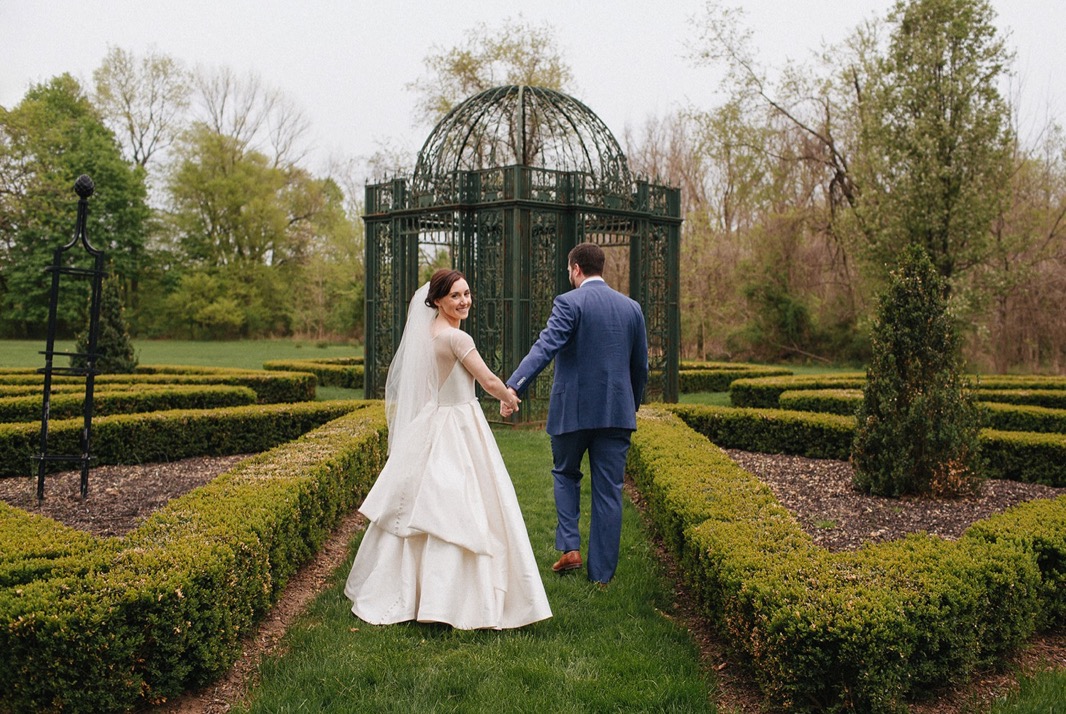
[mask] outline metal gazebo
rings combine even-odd
[[[554,296],[569,289],[566,268],[567,253],[576,244],[589,240],[603,246],[608,259],[605,275],[608,283],[640,302],[647,322],[651,375],[645,401],[678,400],[680,190],[633,178],[619,145],[603,122],[586,105],[561,92],[533,86],[502,86],[479,93],[455,107],[432,131],[419,153],[414,175],[366,186],[366,254],[365,391],[367,398],[382,398],[389,364],[401,336],[408,302],[430,264],[451,266],[466,273],[475,301],[465,325],[489,367],[504,378],[513,370],[546,324]],[[520,415],[531,422],[544,420],[551,381],[549,366],[524,400]],[[495,407],[485,402],[490,419]]]

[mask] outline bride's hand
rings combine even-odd
[[[509,417],[515,412],[519,411],[519,404],[521,401],[513,389],[508,388],[508,394],[510,395],[510,399],[505,401],[501,399],[500,404],[500,412],[502,417]]]

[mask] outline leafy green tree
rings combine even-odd
[[[361,273],[352,262],[353,254],[361,252],[361,229],[345,209],[343,192],[334,180],[317,178],[292,164],[277,164],[241,141],[201,124],[184,138],[168,185],[171,201],[168,225],[187,279],[191,270],[205,270],[227,290],[215,307],[192,310],[189,315],[200,315],[191,322],[167,319],[163,332],[190,331],[205,336],[236,332],[243,336],[288,334],[293,330],[318,336],[340,321],[337,313],[343,313],[349,332],[354,329],[352,287]],[[176,296],[185,292],[178,286],[170,286]],[[333,258],[340,261],[336,267],[328,264]],[[352,268],[346,274],[341,266]]]
[[[497,27],[479,23],[468,31],[462,43],[449,49],[434,47],[424,60],[428,74],[407,86],[419,95],[416,114],[423,123],[435,124],[457,104],[475,94],[499,85],[525,85],[565,91],[573,81],[572,72],[558,45],[553,27],[547,23],[536,25],[519,16],[518,20],[507,18]]]
[[[47,323],[50,284],[42,270],[52,262],[52,250],[69,242],[75,226],[77,198],[71,190],[78,175],[89,174],[97,187],[90,201],[87,231],[91,244],[108,253],[118,272],[134,286],[143,266],[146,224],[149,215],[143,170],[124,162],[115,136],[106,128],[76,80],[67,74],[31,88],[14,109],[0,109],[0,334],[15,337],[41,336]],[[60,331],[71,333],[81,325],[82,304],[61,303],[58,314]]]
[[[284,248],[288,217],[280,196],[285,186],[285,171],[271,165],[267,157],[257,152],[246,150],[234,139],[200,126],[189,132],[179,151],[179,160],[171,174],[168,186],[172,206],[169,218],[185,256],[192,264],[213,267],[234,264],[264,264]]]
[[[101,285],[100,310],[96,348],[97,357],[94,368],[101,373],[132,373],[137,368],[138,360],[130,336],[125,316],[119,279],[112,274],[104,278]],[[84,368],[88,365],[86,358],[81,356],[89,353],[89,329],[87,324],[85,330],[78,335],[75,350],[79,354],[71,357],[71,367]]]
[[[961,368],[959,332],[947,310],[946,283],[921,247],[913,244],[906,249],[879,306],[873,333],[873,359],[867,371],[863,401],[857,413],[857,429],[852,452],[856,486],[867,493],[892,497],[908,494],[954,495],[974,488],[981,471],[978,449],[979,414],[974,399],[960,376]]]
[[[1013,140],[1009,107],[997,90],[1011,57],[997,33],[990,0],[898,0],[888,20],[892,29],[888,49],[876,67],[861,114],[861,153],[854,162],[856,182],[861,188],[859,213],[874,265],[891,264],[902,245],[922,245],[940,274],[949,280],[985,261],[991,252],[991,224],[1003,207],[1009,186]]]
[[[358,216],[359,206],[346,207],[341,187],[331,179],[308,182],[305,199],[316,206],[316,210],[304,212],[308,219],[303,222],[301,259],[286,266],[285,276],[292,305],[292,329],[297,334],[320,339],[341,335],[348,337],[360,336],[363,322],[364,288],[363,256],[364,252],[363,225]]]

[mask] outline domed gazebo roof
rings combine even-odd
[[[630,191],[630,176],[627,162],[617,141],[599,117],[581,102],[561,92],[539,87],[509,85],[489,89],[468,99],[455,107],[434,128],[419,153],[413,179],[415,193],[431,192],[441,182],[448,183],[456,171],[471,171],[517,165],[569,172],[581,172],[590,176],[592,184],[609,192],[624,195]]]

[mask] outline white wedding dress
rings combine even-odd
[[[432,339],[440,383],[437,403],[427,405],[391,446],[389,459],[359,510],[370,520],[347,581],[344,594],[353,602],[352,612],[371,625],[411,621],[447,623],[459,629],[514,628],[551,617],[551,613],[515,492],[492,432],[475,396],[474,379],[459,359],[475,347],[469,335],[451,327]]]

